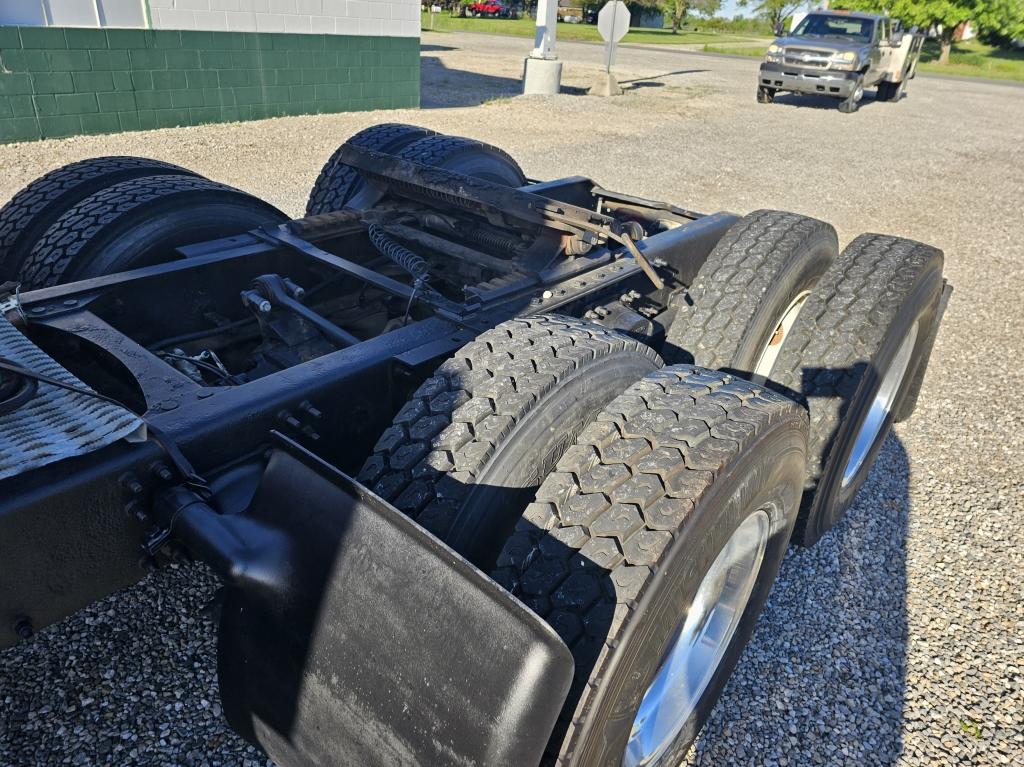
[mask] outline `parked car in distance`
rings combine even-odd
[[[506,18],[517,18],[518,14],[514,8],[499,2],[494,2],[491,0],[485,0],[482,2],[477,2],[470,4],[467,8],[466,14],[471,17]]]
[[[757,98],[759,103],[771,103],[779,91],[825,95],[839,99],[839,111],[850,113],[857,110],[866,88],[877,87],[876,100],[897,102],[904,94],[907,82],[914,77],[924,38],[913,30],[904,33],[898,21],[876,14],[835,11],[816,11],[805,16],[788,35],[783,36],[781,28],[775,30],[779,37],[769,47],[759,72]]]

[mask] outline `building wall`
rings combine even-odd
[[[19,26],[0,26],[0,143],[38,139],[303,114],[419,106],[419,4],[405,0],[0,0],[0,25],[19,20]]]
[[[418,37],[420,33],[420,3],[407,0],[149,0],[153,28],[195,29],[256,32],[285,32]]]

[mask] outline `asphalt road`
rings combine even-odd
[[[1024,599],[1024,411],[1020,404],[1024,343],[1024,90],[997,83],[919,76],[901,104],[866,102],[856,115],[841,115],[830,100],[784,96],[768,107],[754,103],[756,60],[631,47],[620,49],[616,71],[628,92],[611,100],[582,95],[599,70],[600,46],[561,44],[567,93],[556,97],[515,98],[528,40],[463,34],[423,35],[424,110],[306,117],[0,146],[0,202],[43,171],[85,156],[136,153],[176,162],[258,194],[297,216],[322,162],[350,133],[375,122],[404,121],[491,141],[513,154],[532,178],[585,174],[612,188],[671,201],[699,211],[786,208],[833,222],[844,244],[863,231],[898,234],[942,247],[954,292],[915,418],[895,429],[848,518],[812,550],[791,551],[749,648],[689,760],[698,765],[1024,765]],[[215,628],[201,612],[213,591],[212,579],[198,566],[167,570],[68,619],[0,657],[0,764],[259,765],[264,760],[228,730],[221,719],[214,667]]]

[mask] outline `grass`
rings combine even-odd
[[[460,18],[451,16],[444,11],[434,18],[434,31],[463,31],[533,38],[535,32],[535,23],[531,18],[510,19]],[[708,43],[729,43],[755,41],[762,39],[756,36],[747,36],[709,31],[705,32],[683,31],[673,35],[670,30],[644,29],[629,32],[621,42],[639,44],[683,44],[698,45]],[[559,23],[556,36],[561,40],[603,42],[595,25]],[[422,30],[429,31],[431,27],[430,13],[423,13],[421,17]]]
[[[925,44],[919,67],[920,71],[948,75],[1012,80],[1024,82],[1024,50],[1011,50],[998,48],[973,40],[954,44],[949,65],[938,65],[939,47],[938,42],[929,40]],[[682,31],[674,36],[670,30],[643,29],[629,32],[623,43],[666,45],[683,44],[695,46],[695,50],[716,53],[761,58],[771,40],[753,35],[743,35],[710,31]],[[437,15],[434,21],[434,31],[464,31],[525,37],[534,37],[535,23],[530,18],[509,19],[457,18],[444,12]],[[560,40],[603,42],[595,25],[559,23],[557,33]],[[430,14],[423,12],[421,21],[423,30],[430,30]],[[764,45],[741,46],[729,44],[760,42]]]
[[[735,46],[733,47],[707,44],[701,49],[705,52],[734,55],[739,55],[758,58],[763,58],[767,46]]]
[[[940,52],[938,42],[929,40],[925,44],[919,66],[919,71],[948,75],[1024,81],[1024,51],[997,48],[974,40],[954,44],[948,65],[937,64]],[[734,47],[709,44],[703,46],[703,50],[707,52],[740,55],[761,58],[764,54],[766,46]]]
[[[949,65],[941,65],[937,63],[939,56],[939,44],[934,41],[926,41],[919,68],[922,72],[930,72],[956,76],[977,77],[1012,80],[1024,82],[1024,50],[1003,49],[984,44],[977,40],[972,40],[953,44]]]

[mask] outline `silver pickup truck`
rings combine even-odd
[[[876,87],[878,101],[897,101],[902,97],[908,80],[914,77],[924,38],[913,30],[904,32],[898,21],[876,14],[830,11],[814,11],[801,19],[787,36],[779,36],[767,51],[759,72],[757,98],[759,103],[771,103],[779,91],[825,95],[840,99],[839,110],[846,113],[856,111],[866,88]],[[775,33],[781,35],[781,27]]]

